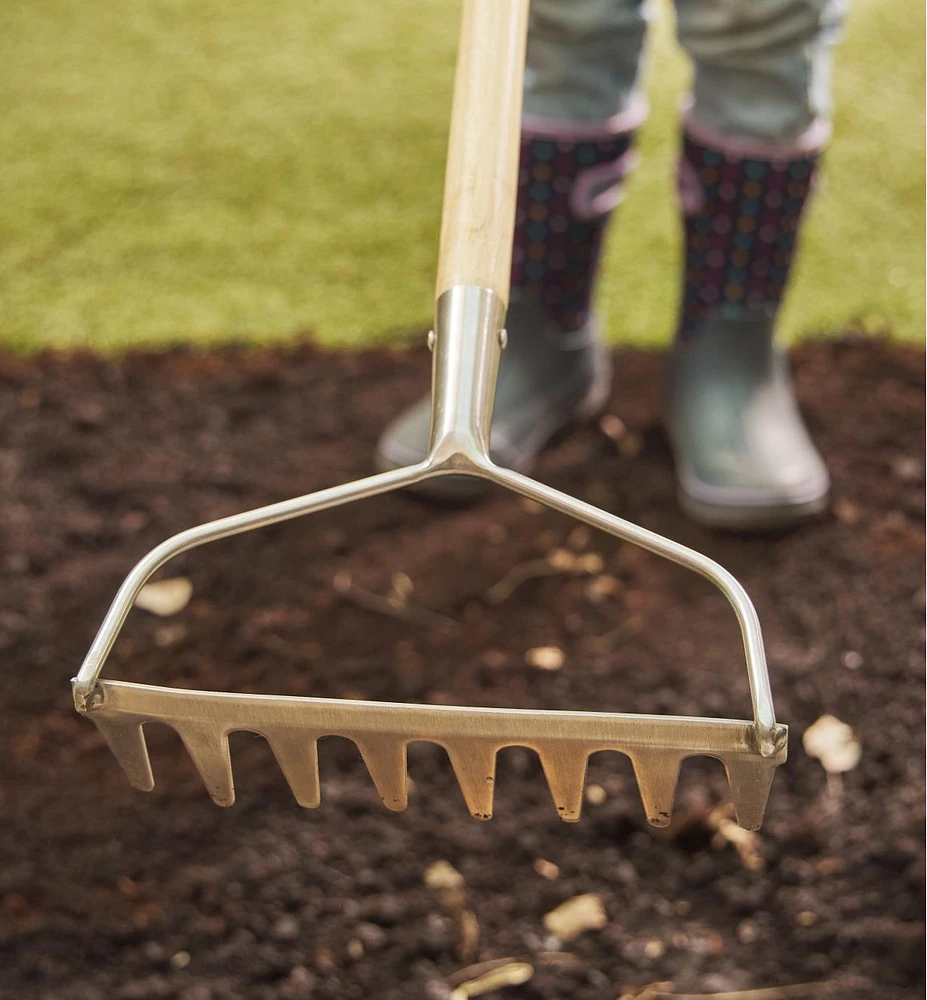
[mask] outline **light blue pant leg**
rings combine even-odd
[[[527,115],[577,122],[602,122],[627,109],[636,94],[644,35],[646,26],[642,0],[531,0],[525,81],[524,111]]]
[[[691,125],[702,134],[767,143],[790,143],[817,127],[820,139],[825,138],[831,111],[830,85],[831,49],[838,38],[847,0],[675,0],[679,41],[694,63]]]

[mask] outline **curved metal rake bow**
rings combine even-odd
[[[508,284],[527,0],[465,0],[446,182],[433,348],[432,423],[428,454],[420,463],[193,527],[168,539],[143,558],[123,582],[73,683],[75,707],[97,725],[134,787],[150,791],[154,783],[142,726],[149,721],[165,722],[179,733],[213,800],[227,806],[235,800],[227,735],[241,729],[265,736],[299,803],[310,808],[320,804],[317,740],[326,735],[342,735],[356,742],[386,807],[401,811],[406,805],[406,746],[413,741],[430,741],[446,749],[472,815],[482,819],[491,816],[496,755],[503,746],[525,745],[538,753],[559,814],[566,820],[579,819],[588,755],[601,750],[618,750],[632,759],[648,821],[659,826],[669,822],[680,763],[690,755],[719,757],[726,769],[739,822],[750,829],[760,826],[775,768],[786,760],[787,729],[775,720],[760,626],[752,602],[735,578],[710,558],[491,461],[489,437],[498,364],[505,342],[504,322]],[[192,691],[100,679],[102,668],[141,588],[161,566],[184,551],[230,536],[405,487],[442,474],[478,476],[691,569],[716,585],[732,605],[742,632],[753,710],[752,721],[645,715],[487,709]]]

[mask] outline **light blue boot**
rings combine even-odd
[[[804,154],[773,160],[722,151],[686,135],[679,179],[686,229],[685,287],[678,334],[668,362],[666,421],[676,461],[679,502],[689,517],[709,527],[762,531],[789,526],[820,514],[827,506],[830,484],[828,472],[804,425],[795,400],[786,362],[774,343],[774,321],[787,281],[803,208],[811,187],[817,156]]]

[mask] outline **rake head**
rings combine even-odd
[[[147,722],[166,723],[178,732],[212,799],[221,806],[232,806],[235,797],[228,739],[233,731],[249,731],[265,737],[299,804],[310,809],[321,805],[317,740],[326,735],[345,736],[356,744],[386,808],[399,812],[407,807],[406,752],[410,742],[423,741],[438,744],[446,750],[471,815],[480,820],[492,818],[496,753],[505,746],[525,746],[537,752],[558,813],[566,822],[580,819],[588,755],[604,750],[621,751],[632,760],[648,822],[658,827],[669,824],[680,763],[688,755],[708,754],[723,760],[739,824],[754,830],[761,822],[775,769],[787,756],[784,744],[770,757],[761,757],[754,748],[752,723],[679,717],[650,717],[604,713],[574,713],[445,707],[191,691],[119,682],[100,681],[86,713],[95,722],[132,785],[147,792],[155,786],[142,726]]]
[[[760,628],[752,605],[740,584],[719,565],[692,550],[517,473],[494,466],[488,455],[488,428],[504,311],[496,296],[485,288],[453,288],[439,299],[435,357],[432,441],[428,456],[422,463],[195,527],[169,539],[142,559],[123,583],[74,683],[75,706],[96,724],[134,787],[150,791],[154,784],[143,728],[146,722],[166,723],[177,731],[215,803],[231,806],[235,796],[227,736],[236,730],[257,733],[267,740],[299,804],[314,809],[320,802],[317,740],[328,735],[344,736],[356,743],[386,807],[402,811],[407,805],[406,755],[408,743],[425,740],[446,750],[472,816],[487,820],[492,814],[496,755],[504,746],[524,746],[538,753],[558,814],[567,821],[579,820],[588,757],[601,750],[616,750],[631,758],[648,822],[659,827],[669,823],[680,764],[687,756],[706,755],[720,759],[726,770],[739,823],[748,829],[760,826],[776,766],[787,759],[787,729],[775,722]],[[448,474],[477,475],[694,570],[716,584],[730,601],[741,626],[754,711],[753,720],[489,709],[203,692],[100,680],[102,666],[142,586],[163,564],[185,550],[229,536]]]

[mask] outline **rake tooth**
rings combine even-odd
[[[447,752],[468,809],[474,818],[485,820],[492,818],[496,763],[496,750],[494,746],[474,741],[446,744]]]
[[[218,806],[231,806],[235,800],[235,794],[228,741],[225,733],[215,726],[183,724],[177,730],[210,796]]]
[[[131,786],[143,791],[151,791],[154,786],[154,779],[141,722],[123,718],[106,718],[93,716],[93,720],[124,772]]]
[[[776,768],[763,758],[745,758],[739,757],[724,760],[724,764],[729,780],[732,800],[739,825],[748,830],[757,830],[761,826],[765,810]]]
[[[320,785],[317,740],[313,737],[308,737],[303,733],[286,730],[268,730],[264,734],[285,777],[299,805],[308,808],[317,808],[320,804]]]
[[[561,819],[570,822],[577,822],[580,818],[588,759],[588,753],[582,745],[555,745],[539,751],[542,766],[553,800]]]
[[[648,749],[635,752],[631,757],[644,809],[648,821],[651,825],[662,827],[669,824],[672,812],[681,759],[679,752],[656,749]]]
[[[408,804],[406,744],[404,739],[392,736],[378,735],[364,737],[362,741],[356,741],[368,770],[385,806],[392,811],[404,811]]]

